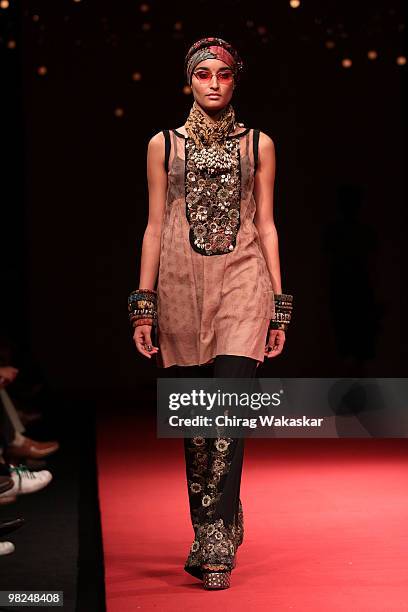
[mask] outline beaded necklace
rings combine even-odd
[[[230,132],[235,130],[235,114],[231,105],[226,107],[217,122],[211,122],[201,111],[195,101],[185,125],[188,136],[186,143],[186,167],[185,180],[186,202],[186,215],[190,225],[190,243],[194,250],[203,255],[217,255],[229,253],[235,248],[236,238],[240,223],[240,196],[241,192],[240,171],[239,138],[226,138]]]

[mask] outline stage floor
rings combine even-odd
[[[241,488],[245,526],[244,544],[239,548],[237,568],[232,573],[231,589],[207,593],[198,580],[184,572],[183,567],[193,537],[188,508],[182,439],[156,439],[154,413],[145,417],[145,411],[120,410],[117,405],[99,418],[97,440],[100,502],[105,560],[107,612],[133,612],[139,609],[177,611],[181,609],[223,611],[227,608],[244,611],[289,610],[308,612],[343,612],[347,610],[362,612],[407,611],[408,587],[406,569],[408,565],[408,442],[403,439],[269,439],[247,440]]]

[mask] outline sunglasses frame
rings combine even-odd
[[[211,82],[214,76],[216,77],[219,82],[223,83],[232,82],[234,78],[234,74],[232,70],[226,71],[228,69],[221,70],[217,73],[210,73],[208,69],[201,68],[193,72],[193,75],[197,78],[199,82]],[[196,74],[200,72],[209,74],[207,78],[201,78]],[[223,74],[228,74],[228,80],[219,79],[219,76]]]

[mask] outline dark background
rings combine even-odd
[[[183,58],[190,44],[203,35],[221,36],[236,45],[248,67],[233,101],[238,120],[263,130],[274,139],[277,157],[275,216],[279,237],[283,291],[294,294],[294,312],[283,355],[266,363],[262,376],[405,376],[407,371],[406,206],[404,171],[406,152],[406,66],[397,65],[396,58],[405,53],[405,19],[402,2],[307,2],[294,9],[286,2],[154,2],[142,3],[93,0],[48,2],[39,0],[35,4],[25,1],[1,10],[2,115],[1,319],[2,335],[14,340],[20,361],[31,355],[52,387],[60,390],[129,392],[160,374],[154,363],[136,353],[127,319],[126,300],[130,291],[138,287],[141,243],[147,219],[146,150],[149,138],[159,130],[183,125],[193,98],[184,92]],[[366,58],[370,48],[379,52],[376,61]],[[351,68],[342,67],[342,58],[352,58]]]

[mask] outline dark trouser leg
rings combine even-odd
[[[198,578],[202,578],[201,566],[205,563],[214,564],[222,564],[232,569],[236,551],[243,539],[243,515],[240,497],[240,488],[244,450],[244,438],[205,438],[197,437],[184,439],[186,466],[186,471],[191,518],[195,534],[195,538],[185,565],[185,570]],[[220,355],[215,358],[212,375],[218,378],[253,378],[256,373],[257,360],[241,356]],[[206,370],[203,376],[210,377],[211,373]]]

